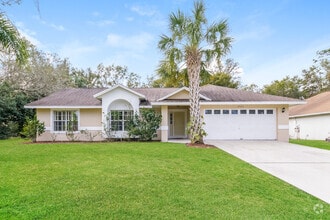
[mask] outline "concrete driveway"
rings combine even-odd
[[[310,194],[330,204],[330,151],[281,142],[271,141],[207,141],[208,144],[212,144],[225,151],[243,160],[264,171],[285,181]]]

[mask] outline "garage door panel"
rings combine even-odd
[[[264,109],[264,114],[258,114],[258,109],[254,109],[256,114],[217,114],[204,114],[205,127],[204,127],[207,134],[206,139],[213,139],[234,140],[238,140],[242,139],[249,140],[256,140],[260,139],[265,140],[272,140],[276,139],[276,117],[274,109],[272,114],[266,114],[268,109]]]

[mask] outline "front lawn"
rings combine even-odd
[[[301,140],[291,139],[290,142],[291,143],[303,145],[317,148],[330,150],[330,142],[328,142],[321,140]]]
[[[28,144],[18,139],[0,141],[0,219],[323,219],[330,218],[329,205],[266,173],[222,151],[213,148],[207,149],[189,148],[182,144],[166,143],[136,143],[132,142],[110,143],[82,143]]]

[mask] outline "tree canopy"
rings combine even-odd
[[[268,94],[283,96],[295,98],[308,98],[312,96],[316,95],[325,91],[330,91],[330,49],[326,49],[317,52],[317,57],[313,61],[313,65],[307,69],[302,70],[301,76],[297,75],[292,77],[286,76],[285,79],[272,81],[272,83],[264,86],[262,92]]]

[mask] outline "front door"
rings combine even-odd
[[[187,116],[186,110],[170,110],[169,113],[169,138],[186,138],[187,136],[186,132]]]

